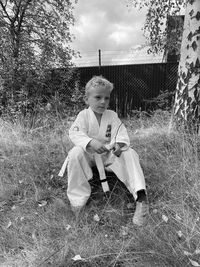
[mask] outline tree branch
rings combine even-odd
[[[17,8],[17,9],[14,19],[13,17],[13,21],[16,21],[18,17],[20,10],[20,8],[22,0],[20,0],[18,6],[15,0],[14,3]]]
[[[3,10],[6,15],[6,16],[10,21],[11,23],[12,21],[12,20],[8,14],[6,9],[7,1],[6,2],[5,6],[4,4],[3,6],[3,2],[0,0],[0,6],[1,6]]]
[[[18,33],[20,31],[23,19],[24,19],[25,13],[27,9],[27,7],[31,2],[33,0],[27,0],[27,1],[22,11],[18,25]]]

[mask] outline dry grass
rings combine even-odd
[[[15,124],[8,122],[0,121],[0,174],[0,267],[15,267],[80,266],[111,266],[121,267],[136,266],[143,267],[170,266],[194,266],[195,262],[200,264],[200,220],[199,216],[200,194],[200,185],[199,181],[200,173],[199,161],[200,155],[200,141],[198,135],[190,135],[172,129],[169,133],[170,114],[161,112],[157,112],[153,117],[149,118],[142,116],[125,120],[132,142],[132,146],[139,154],[146,179],[150,206],[150,217],[149,222],[145,227],[139,228],[134,227],[131,222],[134,211],[134,203],[132,198],[125,188],[118,182],[112,178],[112,185],[113,189],[109,197],[105,197],[100,189],[94,190],[90,200],[79,220],[75,219],[70,209],[66,194],[66,176],[62,179],[58,178],[57,174],[67,153],[71,146],[67,136],[70,120],[44,119],[40,125],[30,130],[21,123]],[[75,255],[80,255],[81,260],[72,260]],[[99,221],[93,220],[96,213],[100,217]]]

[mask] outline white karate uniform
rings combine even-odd
[[[68,173],[68,184],[67,195],[72,206],[84,206],[91,194],[91,189],[88,181],[93,177],[92,169],[90,168],[95,165],[94,154],[87,150],[88,143],[94,138],[102,142],[106,145],[112,146],[115,142],[124,143],[123,151],[119,157],[115,156],[112,152],[103,154],[101,154],[105,166],[112,163],[109,167],[109,170],[113,171],[116,175],[126,186],[136,199],[138,191],[143,189],[146,190],[144,175],[140,165],[138,154],[130,147],[130,141],[125,126],[123,125],[115,112],[110,110],[107,110],[102,114],[100,126],[95,115],[90,107],[81,111],[72,125],[69,131],[69,137],[75,146],[70,150],[59,174],[59,176],[63,176],[66,166]]]

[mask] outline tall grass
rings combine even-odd
[[[72,118],[61,119],[46,116],[31,128],[22,121],[16,123],[0,120],[0,174],[0,266],[4,267],[47,266],[119,266],[191,266],[200,263],[200,220],[199,216],[200,194],[200,166],[199,162],[200,154],[200,143],[199,136],[174,129],[169,130],[170,116],[169,112],[157,112],[151,117],[147,117],[142,113],[125,121],[131,140],[131,146],[138,152],[146,179],[150,209],[150,216],[148,224],[144,227],[138,228],[132,225],[135,204],[132,197],[122,185],[114,180],[112,192],[109,197],[105,197],[100,189],[94,191],[88,204],[78,220],[72,214],[66,194],[67,182],[66,176],[62,179],[57,176],[59,170],[68,151],[71,147],[67,133]],[[81,255],[79,260],[72,259],[77,255]]]

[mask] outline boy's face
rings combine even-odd
[[[99,114],[101,114],[108,108],[110,97],[110,91],[107,89],[103,87],[98,87],[100,88],[91,88],[88,93],[88,96],[86,96],[86,103],[90,106],[93,111]]]

